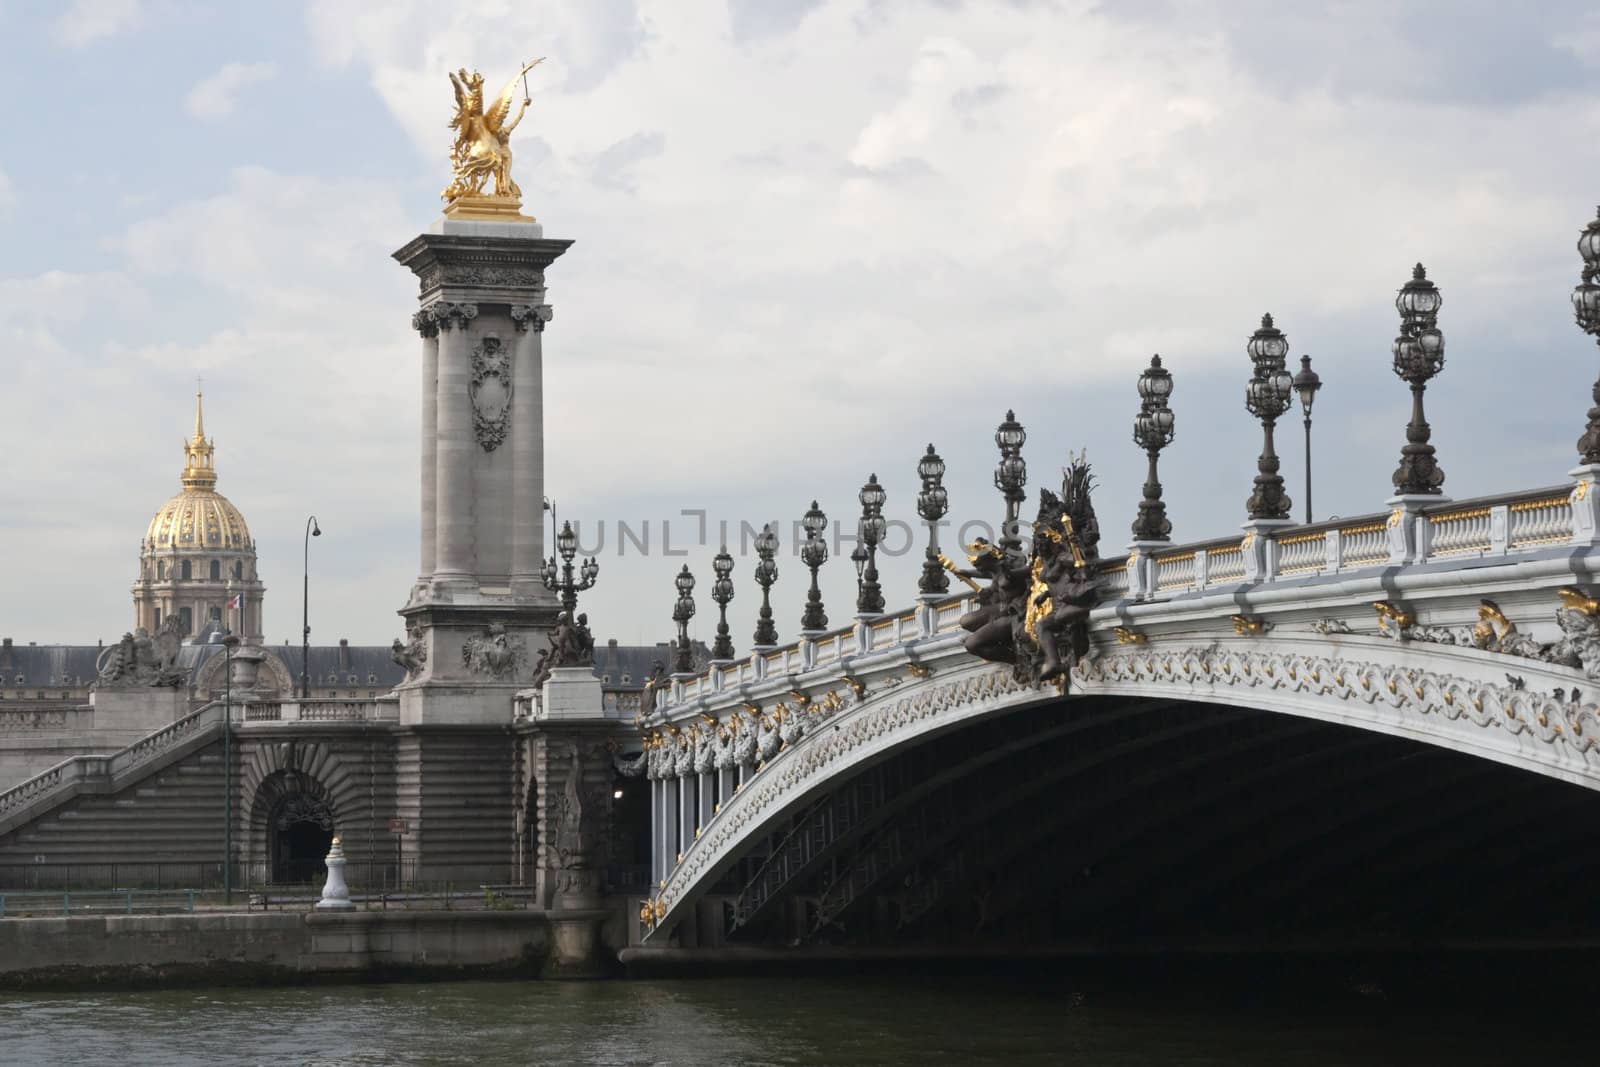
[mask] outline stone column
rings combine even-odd
[[[541,574],[543,544],[542,332],[552,313],[548,305],[513,305],[509,311],[517,332],[514,349],[513,390],[515,401],[512,411],[511,438],[513,491],[511,533],[510,583],[513,595],[531,595],[543,590]]]
[[[421,386],[421,454],[420,475],[421,539],[419,583],[426,583],[434,573],[436,564],[437,460],[437,420],[439,333],[438,325],[429,311],[420,311],[413,315],[412,324],[422,337],[423,351]]]
[[[677,862],[677,857],[687,852],[694,838],[695,798],[691,777],[683,776],[678,779],[679,826],[676,850],[672,861]]]
[[[696,830],[702,830],[710,823],[714,806],[714,791],[713,771],[697,774],[698,814],[697,812]]]
[[[434,316],[441,331],[437,346],[436,461],[436,547],[435,578],[443,582],[465,583],[477,571],[473,563],[473,512],[472,451],[475,447],[468,390],[471,373],[467,324],[477,316],[478,306],[468,303],[436,303],[427,310]]]

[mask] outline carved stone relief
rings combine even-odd
[[[513,393],[513,382],[511,370],[512,353],[496,334],[485,334],[471,352],[472,373],[469,390],[474,419],[474,431],[477,442],[487,452],[492,452],[504,442],[508,429]]]
[[[499,680],[511,679],[520,674],[528,661],[526,641],[519,635],[507,634],[502,624],[492,622],[484,633],[470,637],[463,646],[463,664],[470,672]]]

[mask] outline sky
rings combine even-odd
[[[695,636],[714,635],[709,562],[726,521],[736,562],[734,642],[747,648],[759,595],[739,524],[779,521],[783,540],[773,604],[781,637],[797,633],[806,580],[788,530],[814,498],[849,531],[869,473],[886,485],[889,517],[913,522],[917,460],[931,441],[946,459],[953,518],[997,519],[993,431],[1009,407],[1026,426],[1031,488],[1056,486],[1070,451],[1088,449],[1106,554],[1121,551],[1140,494],[1145,458],[1130,440],[1138,373],[1158,351],[1175,378],[1176,439],[1160,462],[1176,542],[1229,535],[1245,520],[1261,429],[1243,408],[1247,337],[1268,311],[1325,381],[1312,416],[1316,517],[1382,511],[1409,414],[1409,391],[1390,369],[1395,293],[1419,259],[1442,289],[1446,364],[1426,396],[1447,493],[1456,499],[1566,481],[1596,370],[1595,346],[1571,322],[1577,237],[1600,197],[1600,17],[1580,3],[1264,2],[857,0],[523,0],[444,5],[394,0],[206,6],[174,0],[0,1],[11,49],[0,74],[0,169],[0,634],[38,643],[113,640],[132,624],[130,587],[147,521],[177,486],[199,376],[222,490],[244,513],[258,545],[269,642],[297,637],[303,529],[311,513],[325,530],[310,552],[312,640],[388,644],[417,569],[419,344],[409,325],[416,282],[388,256],[436,218],[448,172],[450,69],[478,68],[493,87],[537,54],[532,107],[512,141],[526,210],[573,246],[546,275],[555,317],[544,335],[547,492],[599,556],[600,583],[582,599],[599,637],[644,644],[671,637],[672,577],[685,562],[700,578]],[[849,542],[823,570],[824,600],[836,625],[854,613]],[[1296,517],[1303,515],[1303,430],[1296,410],[1278,434]],[[919,554],[883,561],[889,605],[912,601]],[[648,554],[617,541],[617,523],[652,530]]]

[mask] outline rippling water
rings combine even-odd
[[[486,982],[0,996],[0,1064],[341,1065],[507,1064],[842,1065],[1040,1064],[1119,1065],[1595,1063],[1594,1049],[1552,1030],[1554,988],[1490,989],[1477,978],[1428,1007],[1402,1007],[1374,987],[1342,994],[1287,993],[1274,982],[1119,984],[1015,977],[770,978],[580,983]]]

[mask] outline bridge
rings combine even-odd
[[[1567,484],[1466,501],[1400,494],[1382,512],[1312,525],[1252,521],[1241,535],[1182,545],[1141,540],[1126,557],[1091,561],[1098,591],[1071,674],[1049,681],[972,654],[962,621],[983,604],[980,592],[924,593],[903,610],[861,614],[848,625],[670,677],[641,721],[644,749],[622,769],[650,779],[653,894],[639,908],[644,946],[954,943],[999,932],[1012,941],[1139,939],[1171,927],[1244,937],[1278,925],[1333,934],[1366,925],[1406,931],[1477,930],[1473,915],[1549,915],[1596,856],[1590,790],[1600,789],[1600,608],[1588,589],[1600,566],[1594,466],[1579,466]],[[1425,864],[1450,889],[1415,881]]]

